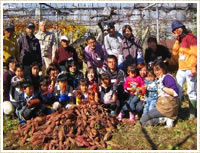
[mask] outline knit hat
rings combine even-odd
[[[173,22],[171,28],[172,26],[172,33],[175,29],[180,28],[184,28],[185,26],[179,21],[175,21]]]
[[[10,30],[14,30],[14,25],[12,24],[9,24],[5,25],[5,30],[12,29]]]

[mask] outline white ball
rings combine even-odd
[[[54,102],[53,105],[53,109],[55,110],[59,110],[57,109],[61,108],[61,104],[58,102]]]
[[[9,115],[10,115],[14,112],[14,108],[13,104],[9,101],[4,101],[3,104],[3,110],[4,114]]]

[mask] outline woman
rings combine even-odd
[[[192,33],[187,30],[183,24],[179,21],[174,21],[172,24],[172,32],[174,36],[175,40],[175,43],[172,51],[173,55],[179,55],[179,61],[178,59],[179,66],[178,71],[176,75],[177,82],[179,87],[179,96],[180,102],[182,99],[182,91],[185,81],[187,81],[187,92],[189,99],[189,106],[190,114],[189,119],[192,119],[196,117],[196,112],[197,94],[196,90],[197,72],[197,38]]]
[[[131,29],[130,25],[126,25],[122,28],[123,38],[123,39],[120,45],[120,55],[124,56],[123,57],[123,69],[126,73],[127,72],[127,68],[130,64],[131,65],[135,66],[143,61],[142,48],[139,40],[135,38],[133,34],[132,33],[132,27]]]
[[[177,86],[176,81],[170,74],[167,74],[167,69],[165,64],[161,61],[157,61],[154,65],[153,67],[155,75],[158,80],[158,99],[156,104],[156,108],[152,110],[146,114],[141,117],[140,121],[143,126],[150,125],[156,125],[160,123],[165,122],[167,123],[167,127],[172,127],[173,125],[174,120],[176,120],[178,113],[179,104],[178,101],[178,97],[179,91]]]

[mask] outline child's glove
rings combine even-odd
[[[66,94],[61,94],[59,98],[59,100],[60,102],[67,101],[70,99],[68,95]]]

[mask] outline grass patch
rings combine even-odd
[[[127,125],[123,123],[120,123],[115,131],[111,140],[107,142],[107,147],[103,150],[197,150],[197,119],[193,120],[186,120],[189,113],[188,106],[188,102],[186,101],[182,104],[182,108],[180,112],[180,117],[174,127],[169,129],[162,126],[157,126],[141,127],[138,119],[135,125]],[[36,147],[32,147],[28,142],[23,145],[19,144],[19,138],[17,138],[9,131],[16,129],[19,122],[18,120],[4,115],[3,120],[3,150],[38,150],[43,148]],[[89,148],[71,148],[77,150],[86,150]]]

